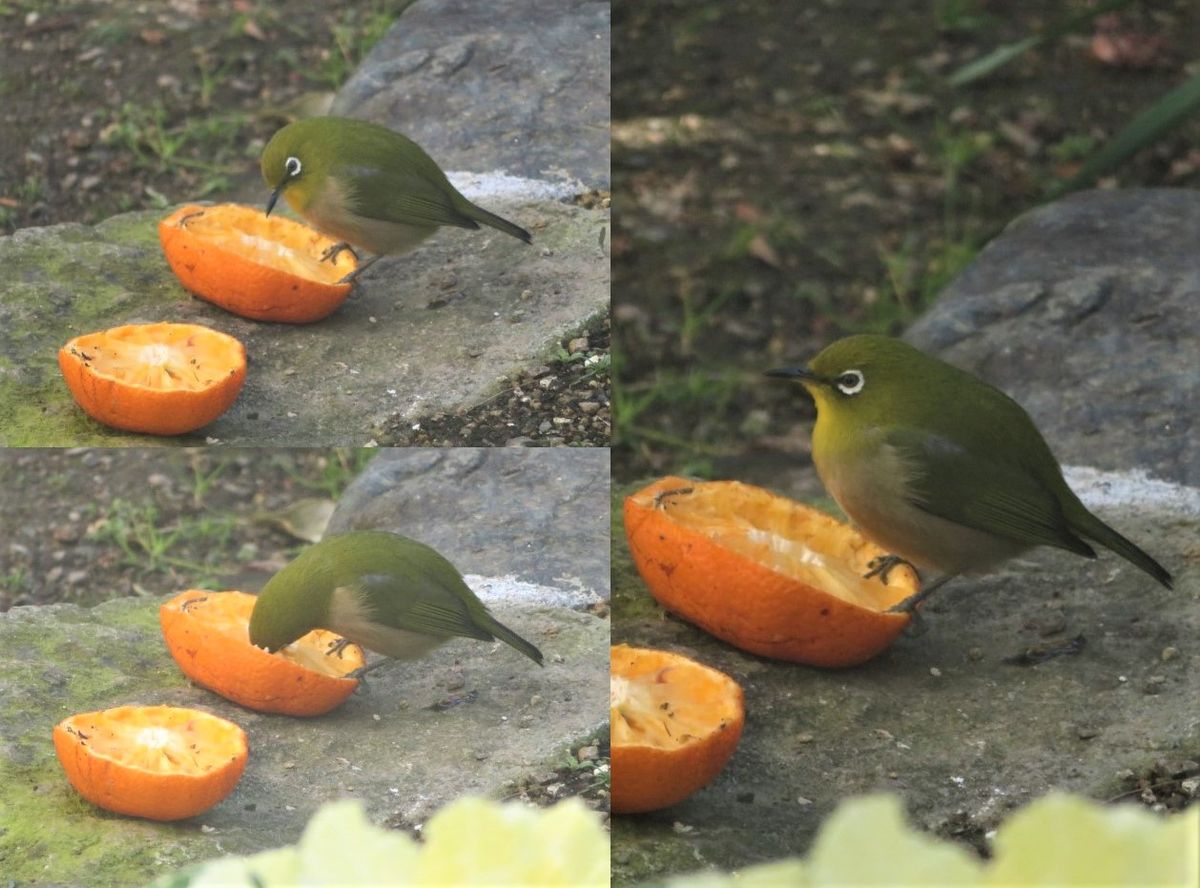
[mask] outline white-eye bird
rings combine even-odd
[[[539,649],[496,620],[465,583],[458,570],[432,547],[387,531],[355,531],[329,537],[310,547],[272,577],[258,595],[249,624],[250,643],[273,652],[317,628],[325,629],[365,648],[395,659],[415,659],[454,637],[503,641],[541,665],[544,659]]]
[[[900,560],[942,572],[943,577],[894,609],[908,610],[948,579],[958,574],[984,572],[1036,545],[1059,547],[1089,558],[1097,557],[1091,543],[1107,547],[1170,589],[1172,576],[1148,554],[1091,513],[1070,489],[1051,450],[1025,410],[997,388],[896,338],[859,334],[832,343],[806,366],[769,370],[766,375],[799,380],[817,404],[817,418],[812,437],[812,458],[824,485],[850,519],[877,544],[895,555],[880,559],[868,576],[887,573]]]
[[[383,256],[407,252],[442,226],[476,229],[485,224],[530,244],[533,238],[526,230],[470,202],[450,182],[434,160],[417,143],[385,127],[360,120],[332,116],[308,118],[290,124],[277,131],[265,147],[261,159],[261,172],[272,193],[265,210],[269,216],[280,196],[311,225],[342,242],[329,250],[327,257],[351,244],[375,254],[342,281],[350,281]]]

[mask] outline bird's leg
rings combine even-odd
[[[348,251],[357,260],[359,255],[347,241],[340,241],[327,248],[322,254],[320,258],[320,262],[329,262],[334,263],[341,252]]]
[[[878,576],[883,585],[888,585],[890,572],[900,564],[905,564],[917,572],[916,566],[899,555],[890,554],[882,556],[878,556],[870,560],[867,565],[869,571],[863,575],[864,580]]]
[[[368,268],[382,257],[381,253],[373,256],[365,262],[359,265],[352,271],[339,280],[338,283],[351,283]]]
[[[343,638],[339,638],[337,641],[330,644],[326,654],[328,656],[335,656],[341,657],[346,647],[353,643],[349,639]]]
[[[367,674],[386,664],[393,662],[392,658],[384,657],[371,664],[365,665],[349,673],[346,677],[354,679],[361,679]]]
[[[916,608],[938,589],[953,578],[957,574],[946,574],[926,586],[916,593],[910,596],[888,609],[887,613],[907,613],[914,617],[917,616]]]

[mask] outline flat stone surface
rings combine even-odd
[[[535,244],[531,247],[499,233],[442,231],[415,252],[374,265],[342,307],[321,323],[298,326],[244,320],[188,294],[173,276],[158,245],[156,225],[166,212],[140,212],[113,217],[94,227],[72,224],[22,230],[0,240],[0,261],[7,270],[0,294],[0,446],[196,444],[210,438],[227,444],[288,446],[359,445],[373,441],[378,429],[397,416],[415,422],[423,415],[473,406],[494,394],[504,376],[541,363],[554,346],[608,306],[608,257],[599,240],[608,223],[603,214],[552,201],[519,209],[494,200],[488,206],[535,229]],[[248,369],[244,390],[228,413],[194,434],[168,439],[134,435],[104,427],[85,416],[70,397],[57,364],[57,350],[74,336],[125,324],[160,321],[198,323],[235,336],[247,347]]]
[[[806,852],[822,820],[847,796],[878,791],[899,793],[915,825],[944,835],[979,836],[997,825],[1008,812],[1055,787],[1102,799],[1122,793],[1121,770],[1145,771],[1156,762],[1194,761],[1200,748],[1200,619],[1196,540],[1200,534],[1200,492],[1136,475],[1086,470],[1068,472],[1069,482],[1098,514],[1152,551],[1177,574],[1175,591],[1166,590],[1108,551],[1094,562],[1053,550],[1039,549],[988,577],[958,579],[927,602],[925,634],[901,637],[878,658],[857,668],[829,671],[747,655],[672,617],[664,617],[632,567],[624,541],[617,543],[614,564],[614,641],[679,651],[732,675],[745,690],[746,724],[740,745],[724,772],[709,787],[670,809],[613,819],[613,882],[622,885],[710,867],[726,870]],[[1084,639],[1081,652],[1025,667],[1003,662],[1027,649],[1076,637]]]
[[[543,649],[547,664],[541,669],[505,645],[453,640],[422,660],[383,667],[339,709],[319,718],[303,719],[252,712],[188,683],[163,645],[156,609],[163,599],[116,599],[87,610],[71,605],[15,608],[0,615],[0,872],[18,884],[137,885],[191,862],[230,853],[244,854],[295,842],[308,818],[322,802],[344,797],[362,798],[376,823],[393,817],[419,823],[444,803],[464,794],[495,794],[512,781],[553,768],[570,746],[598,733],[606,725],[608,622],[568,608],[496,600],[478,580],[474,586],[499,618]],[[107,813],[85,801],[68,785],[53,750],[52,726],[67,715],[130,704],[198,707],[233,721],[247,731],[250,754],[246,772],[234,792],[210,811],[189,820],[162,824]]]
[[[1062,462],[1111,469],[1140,467],[1157,477],[1200,486],[1200,448],[1195,446],[1200,395],[1200,268],[1195,247],[1200,240],[1200,194],[1192,190],[1133,189],[1083,192],[1032,211],[1013,222],[946,291],[905,336],[908,341],[988,380],[1010,394],[1029,411]]]

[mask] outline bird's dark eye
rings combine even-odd
[[[296,177],[301,171],[302,165],[299,159],[293,156],[289,156],[285,162],[285,171],[289,177]]]
[[[865,382],[865,378],[862,372],[858,370],[847,370],[839,375],[836,379],[835,383],[838,390],[847,395],[854,395],[861,391]]]

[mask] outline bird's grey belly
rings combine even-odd
[[[842,509],[865,535],[882,548],[906,559],[920,568],[953,574],[986,572],[997,564],[1026,550],[1028,545],[947,520],[915,506],[906,494],[907,468],[886,448],[882,448],[879,457],[861,465],[853,472],[833,471],[818,464],[818,470],[826,487]]]
[[[363,607],[355,593],[347,587],[336,587],[331,596],[326,628],[371,651],[402,660],[418,658],[447,641],[449,637],[415,632],[390,626],[372,619],[368,610]]]
[[[399,254],[412,249],[437,230],[437,226],[408,225],[356,215],[348,210],[348,202],[341,193],[337,193],[336,185],[316,198],[302,213],[309,222],[327,235],[365,249],[373,254]]]

